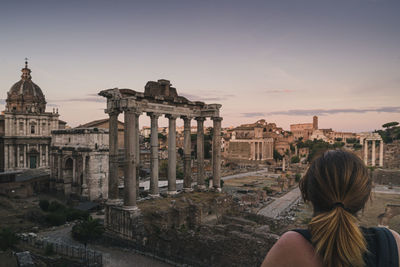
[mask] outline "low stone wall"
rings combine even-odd
[[[378,169],[374,169],[376,170],[372,171],[372,178],[374,182],[374,183],[379,184],[389,185],[390,184],[395,186],[399,186],[400,184],[400,170],[396,170]]]
[[[400,169],[400,140],[396,140],[392,142],[394,143],[385,144],[384,147],[384,168],[395,169]]]
[[[106,216],[107,242],[123,246],[128,245],[137,250],[181,264],[188,264],[192,266],[260,266],[266,254],[279,237],[269,231],[270,226],[241,216],[240,207],[235,204],[231,196],[223,194],[209,193],[193,194],[184,194],[180,197],[155,200],[143,203],[140,212],[130,212],[114,207],[108,206]]]

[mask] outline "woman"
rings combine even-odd
[[[362,228],[357,225],[356,213],[362,209],[370,196],[372,183],[368,175],[367,170],[362,161],[352,153],[341,150],[329,150],[314,160],[299,185],[304,200],[312,203],[314,211],[314,216],[308,226],[308,230],[295,230],[286,232],[271,249],[263,262],[262,267],[283,266],[300,266],[315,267],[326,266],[330,267],[365,266],[399,267],[400,258],[400,235],[394,231],[383,228]]]

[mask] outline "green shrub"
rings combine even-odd
[[[0,230],[0,250],[2,250],[4,251],[10,248],[12,248],[17,244],[18,240],[16,235],[14,231],[9,228],[4,228]]]
[[[52,226],[57,226],[65,224],[66,220],[66,216],[64,212],[55,212],[48,214],[46,217],[46,221]]]
[[[63,211],[67,208],[64,205],[56,201],[52,201],[49,206],[48,209],[48,211],[53,212],[59,211]]]
[[[47,244],[45,248],[45,255],[50,256],[48,255],[53,255],[54,253],[54,248],[52,244]]]
[[[266,191],[267,194],[272,194],[273,192],[273,190],[268,186],[266,186],[262,188],[264,189],[262,190]]]
[[[40,200],[39,205],[40,208],[44,211],[48,211],[49,206],[50,204],[48,200]]]
[[[83,211],[75,209],[67,209],[65,213],[66,215],[66,219],[67,221],[82,220],[86,220],[89,216],[89,212],[85,211]]]
[[[301,174],[297,173],[295,175],[295,181],[298,182],[299,182],[301,178]]]
[[[299,163],[300,162],[300,158],[297,156],[293,156],[291,159],[291,163]]]

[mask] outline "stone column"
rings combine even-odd
[[[77,183],[76,178],[76,158],[74,157],[72,157],[73,163],[72,178],[72,184],[73,184]]]
[[[176,194],[176,140],[176,120],[177,116],[175,115],[169,115],[171,114],[165,116],[169,119],[168,147],[168,194]]]
[[[48,151],[49,146],[47,145],[45,145],[45,154],[46,152],[45,157],[45,164],[43,165],[48,166],[49,166],[49,149]]]
[[[86,197],[88,196],[88,192],[87,179],[86,181],[87,177],[86,162],[86,154],[82,154],[82,185],[82,190],[81,192],[82,196]]]
[[[184,123],[184,179],[183,190],[187,192],[193,191],[192,190],[191,185],[192,181],[191,164],[191,119],[192,118],[184,116],[186,117],[183,117]]]
[[[372,146],[371,161],[371,165],[374,166],[375,166],[375,150],[376,142],[374,139],[372,142]]]
[[[29,145],[25,145],[25,156],[24,154],[25,160],[25,167],[28,168],[29,168],[29,164],[27,154],[29,150]]]
[[[109,174],[108,203],[111,204],[120,204],[119,193],[118,184],[119,186],[118,171],[118,116],[120,112],[116,110],[112,110],[108,112],[109,116]]]
[[[204,161],[204,124],[205,118],[203,117],[198,117],[196,118],[197,124],[197,185],[199,189],[205,189],[205,182]]]
[[[382,167],[383,167],[383,140],[380,140],[379,156],[379,166]]]
[[[17,149],[16,154],[16,166],[17,168],[20,167],[20,145],[16,145]]]
[[[221,173],[221,124],[222,118],[220,117],[214,117],[212,118],[213,122],[213,144],[212,148],[213,154],[213,186],[217,191],[221,191],[220,185]]]
[[[364,140],[364,161],[365,165],[368,165],[368,140]]]
[[[261,155],[261,159],[264,160],[265,160],[265,141],[262,141],[261,146],[262,147],[261,151],[262,151]]]
[[[8,146],[6,143],[4,146],[4,163],[5,161],[4,169],[5,171],[8,170],[9,166],[9,155]]]
[[[259,160],[261,161],[263,159],[262,152],[262,142],[259,142]]]
[[[258,158],[258,142],[254,142],[254,146],[255,150],[254,148],[255,159],[257,162]]]
[[[62,178],[62,168],[63,170],[62,161],[62,153],[59,153],[58,156],[58,180],[61,180]]]
[[[27,157],[26,156],[27,152],[26,149],[26,145],[24,145],[23,148],[23,167],[26,168],[27,162],[26,161]]]
[[[282,171],[285,171],[286,169],[286,163],[285,156],[283,156],[282,163]]]
[[[255,154],[256,156],[255,149],[255,143],[254,141],[250,141],[251,143],[250,142],[251,148],[250,147],[251,156],[251,160],[255,160]]]
[[[136,201],[137,193],[136,189],[137,185],[136,182],[137,178],[136,165],[137,158],[137,153],[136,134],[137,136],[136,123],[137,118],[135,112],[135,111],[127,109],[124,113],[124,123],[125,127],[124,134],[125,162],[124,175],[124,209],[131,210],[137,210]]]
[[[139,122],[139,117],[141,114],[141,112],[136,111],[135,114],[135,137],[136,159],[135,163],[136,175],[136,197],[139,197],[140,177],[140,141]]]
[[[160,115],[161,114],[151,113],[147,113],[150,117],[151,121],[151,130],[150,141],[151,149],[150,170],[150,196],[155,197],[159,196],[159,152],[158,129],[158,119]]]

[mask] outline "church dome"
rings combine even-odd
[[[25,113],[41,113],[45,112],[46,106],[45,96],[39,86],[33,83],[31,75],[30,76],[31,71],[28,67],[28,63],[25,61],[25,66],[22,70],[21,80],[14,84],[9,91],[7,95],[6,104],[6,111],[12,112]]]

